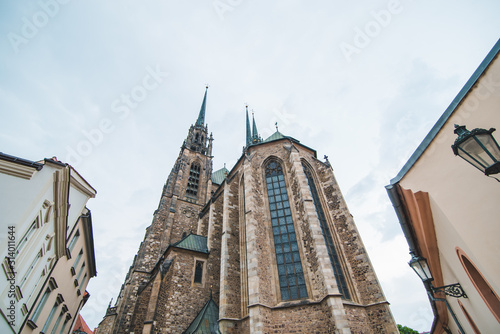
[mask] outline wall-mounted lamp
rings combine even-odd
[[[455,128],[454,133],[458,135],[458,137],[453,145],[451,146],[454,154],[459,156],[483,172],[487,176],[492,174],[496,174],[500,172],[500,147],[492,134],[495,130],[494,128],[487,130],[479,128],[474,129],[471,131],[467,130],[465,126],[460,126],[455,124]]]
[[[441,291],[445,293],[446,295],[458,298],[462,297],[467,298],[467,296],[459,283],[452,284],[439,287],[434,287],[431,282],[433,278],[426,260],[425,258],[419,256],[413,255],[409,263],[410,267],[414,270],[423,282],[429,282],[431,288],[433,293]]]

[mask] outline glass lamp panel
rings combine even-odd
[[[482,165],[476,160],[466,153],[459,147],[458,150],[458,155],[469,163],[483,172],[485,171],[486,166]]]
[[[425,281],[432,280],[432,275],[428,266],[426,259],[422,258],[415,258],[410,261],[410,265],[412,268],[417,274],[421,279],[421,280],[425,282]]]
[[[490,165],[492,160],[485,151],[480,142],[475,136],[471,136],[464,141],[458,145],[458,152],[461,157],[478,168],[484,171],[484,169]]]
[[[500,161],[500,148],[498,144],[491,134],[481,134],[476,136],[477,138],[484,146],[493,157],[495,160],[494,162]]]

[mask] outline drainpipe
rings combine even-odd
[[[445,302],[446,305],[448,310],[452,316],[453,319],[459,330],[462,334],[466,334],[466,333],[461,326],[454,312],[448,302],[447,299],[443,298],[438,298],[434,297],[431,291],[429,291],[431,289],[426,289],[428,290],[428,294],[430,299],[435,302],[436,301],[440,301]]]

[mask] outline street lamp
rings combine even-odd
[[[448,302],[446,298],[435,298],[434,293],[441,291],[445,293],[446,295],[458,298],[462,297],[467,298],[467,296],[459,283],[457,283],[440,287],[433,287],[431,282],[433,278],[426,260],[424,257],[418,256],[412,251],[410,254],[412,254],[412,258],[409,263],[410,267],[414,270],[424,283],[428,283],[430,288],[430,292],[428,289],[428,295],[432,301],[440,301],[445,303],[447,308],[451,315],[460,333],[465,333],[453,310]]]
[[[446,295],[458,298],[462,297],[467,298],[467,296],[459,283],[452,284],[439,287],[434,287],[431,282],[433,278],[428,265],[427,260],[423,257],[413,254],[412,258],[409,263],[410,266],[417,274],[424,283],[429,282],[430,287],[433,293],[443,291]]]
[[[455,124],[455,128],[454,133],[458,135],[458,137],[453,145],[451,146],[454,154],[459,156],[483,172],[487,177],[491,174],[495,174],[500,172],[500,147],[492,134],[495,130],[494,128],[487,130],[479,128],[474,129],[471,131],[467,130],[465,126],[460,126]]]
[[[413,255],[412,258],[409,263],[410,267],[414,270],[423,282],[427,282],[433,280],[433,278],[427,263],[426,259],[422,257]]]

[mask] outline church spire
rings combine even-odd
[[[207,141],[209,141],[208,131],[208,127],[205,123],[206,102],[208,86],[206,86],[206,89],[201,107],[198,118],[195,124],[190,127],[186,140],[184,141],[183,148],[188,148],[192,151],[201,153],[205,155],[207,154],[209,149],[212,149],[207,147]]]
[[[252,132],[252,142],[255,143],[259,142],[259,137],[256,124],[254,114],[252,110],[253,125]]]
[[[248,113],[248,104],[246,107],[246,145],[247,147],[251,145],[252,143],[252,137],[251,130]]]
[[[204,97],[200,111],[196,124],[196,126],[204,126],[205,120],[205,115],[206,101],[207,95],[208,85],[206,86],[206,90],[204,96]]]

